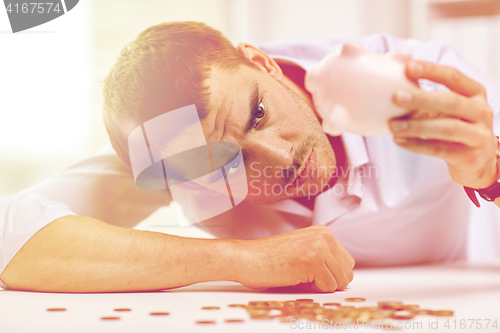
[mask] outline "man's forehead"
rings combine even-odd
[[[246,100],[250,92],[248,87],[251,80],[243,66],[235,72],[231,72],[215,68],[211,71],[211,75],[206,82],[210,91],[209,100],[209,112],[206,118],[202,122],[203,129],[208,141],[220,141],[224,134],[224,130],[238,131],[244,128],[243,120],[240,116],[248,113]]]

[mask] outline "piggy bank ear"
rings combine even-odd
[[[396,51],[389,52],[388,55],[390,57],[404,63],[410,60],[411,60],[412,56],[410,52],[411,51],[403,50],[394,50]]]
[[[348,42],[344,44],[343,43],[341,54],[341,56],[354,57],[356,57],[365,53],[367,53],[366,52],[362,45],[354,43]]]
[[[351,122],[351,119],[347,111],[342,105],[336,104],[333,109],[323,112],[323,116],[322,125],[324,132],[332,136],[337,136],[341,134],[341,133],[348,128]]]

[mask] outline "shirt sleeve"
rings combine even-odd
[[[62,217],[76,214],[70,210],[68,206],[39,196],[34,194],[18,194],[8,196],[0,201],[0,275],[15,255],[28,240],[36,233],[51,222]]]
[[[136,185],[130,167],[121,161],[109,144],[97,154],[73,164],[38,185],[21,192],[25,194],[36,194],[48,199],[65,204],[73,211],[78,214],[88,216],[115,225],[125,227],[133,227],[154,212],[161,206],[167,206],[172,200],[170,193],[166,190],[154,190],[141,188]]]

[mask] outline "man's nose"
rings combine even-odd
[[[248,152],[250,152],[255,159],[259,160],[268,165],[279,166],[286,168],[293,164],[293,159],[294,149],[293,144],[289,141],[279,138],[281,139],[267,140],[257,140],[252,143],[251,147],[247,147],[244,149]]]

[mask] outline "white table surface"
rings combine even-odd
[[[419,316],[408,322],[422,322],[422,328],[405,329],[401,332],[500,332],[500,261],[478,264],[457,263],[444,265],[421,266],[356,270],[354,280],[346,291],[327,294],[307,294],[288,288],[252,290],[233,282],[218,282],[204,283],[162,292],[91,294],[67,294],[24,292],[0,290],[0,333],[23,332],[51,333],[64,332],[292,332],[313,330],[294,328],[289,323],[281,323],[277,320],[251,320],[244,309],[226,307],[232,303],[246,303],[253,300],[293,300],[299,298],[312,298],[317,302],[344,302],[345,297],[365,297],[367,302],[353,304],[358,307],[376,305],[378,301],[402,301],[406,304],[419,304],[421,308],[436,310],[443,309],[453,310],[455,314],[450,318],[442,318],[427,316]],[[482,319],[483,329],[469,328],[470,319]],[[215,325],[197,325],[194,321],[203,319],[216,320]],[[227,318],[245,318],[245,323],[224,323]],[[201,306],[220,306],[222,310],[204,311]],[[101,316],[120,316],[120,320],[102,321]],[[47,312],[46,308],[67,308],[66,312]],[[149,312],[170,312],[169,316],[150,316]],[[114,312],[114,308],[131,308],[132,312]],[[429,323],[438,321],[438,329],[429,328]],[[465,318],[468,328],[461,329],[459,324]],[[366,331],[363,327],[356,329],[351,328],[342,330]],[[496,318],[499,329],[490,326]],[[315,331],[334,331],[335,329],[320,328]],[[486,319],[491,319],[489,328],[485,330]],[[443,327],[448,319],[450,319],[450,328]],[[387,331],[375,328],[369,331]],[[455,318],[457,327],[452,326]]]

